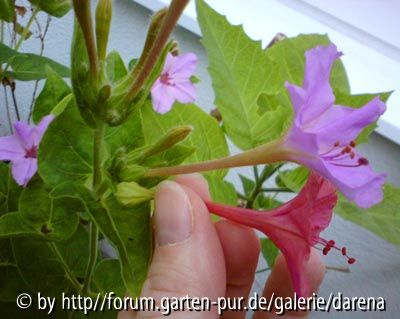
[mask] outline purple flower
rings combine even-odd
[[[186,104],[187,103],[192,103],[195,101],[196,97],[195,87],[191,81],[191,77],[195,70],[197,63],[197,58],[195,54],[189,53],[178,56],[174,56],[170,53],[168,53],[163,71],[152,87],[151,93],[153,104],[153,109],[158,113],[163,114],[170,111],[175,101]]]
[[[26,123],[21,121],[14,123],[15,132],[13,136],[0,137],[0,161],[11,161],[12,165],[12,174],[15,181],[20,185],[24,187],[28,184],[29,180],[34,176],[37,171],[37,157],[38,147],[45,132],[54,118],[54,115],[48,115],[42,119],[40,123],[36,126],[32,126]]]
[[[384,175],[373,172],[366,158],[361,156],[355,149],[356,145],[355,140],[363,128],[376,121],[386,110],[385,104],[377,97],[359,109],[334,104],[335,98],[329,82],[331,69],[334,61],[342,55],[333,44],[326,46],[318,46],[306,52],[306,61],[304,81],[302,88],[286,82],[286,86],[294,108],[295,116],[293,125],[286,137],[283,146],[288,152],[288,159],[302,164],[311,168],[329,180],[349,199],[355,202],[361,207],[367,208],[381,201],[383,197],[382,188],[385,179]]]

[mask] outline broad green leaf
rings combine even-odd
[[[38,231],[23,220],[19,212],[14,212],[5,214],[0,217],[0,238],[24,237],[30,236],[37,237],[41,237],[46,235],[39,231]]]
[[[33,119],[36,124],[45,116],[51,113],[55,106],[64,98],[71,93],[71,89],[63,79],[53,70],[49,67],[46,68],[47,79],[45,85],[43,89],[37,98],[35,102],[33,114]]]
[[[336,95],[336,99],[335,103],[341,105],[349,106],[355,108],[359,108],[363,106],[369,102],[374,98],[379,95],[382,101],[387,102],[392,92],[388,92],[372,94],[367,94],[353,95],[345,94],[337,91]],[[357,143],[364,143],[368,141],[368,137],[374,130],[377,126],[376,121],[363,129],[357,138]]]
[[[175,104],[172,110],[166,114],[160,115],[154,112],[150,101],[142,107],[141,112],[143,128],[146,145],[154,143],[167,133],[172,128],[181,125],[189,125],[193,126],[193,131],[180,145],[191,147],[195,147],[196,151],[189,157],[185,161],[185,163],[199,162],[223,157],[228,155],[228,149],[224,135],[216,120],[207,114],[194,104],[180,105],[182,104]],[[206,174],[222,177],[225,175],[225,171],[213,171]]]
[[[18,271],[17,265],[14,260],[10,239],[0,239],[0,302],[15,302],[17,296],[24,292],[30,292],[30,289],[22,279]]]
[[[17,80],[25,81],[38,80],[46,78],[46,68],[50,67],[62,77],[69,77],[70,75],[69,68],[58,63],[46,57],[29,53],[21,53],[10,48],[4,44],[0,42],[0,63],[4,63],[9,64],[12,70],[3,73],[5,75]]]
[[[279,172],[278,176],[277,177],[277,184],[282,187],[286,187],[293,191],[294,192],[299,192],[306,182],[308,178],[309,174],[309,170],[304,167],[300,166],[292,170],[286,170]]]
[[[209,58],[209,72],[212,78],[216,99],[215,103],[222,115],[224,129],[233,142],[242,149],[248,149],[256,146],[256,142],[263,133],[258,124],[261,119],[259,115],[257,102],[259,95],[267,89],[268,79],[272,76],[276,67],[267,56],[266,51],[261,50],[261,42],[252,41],[244,32],[242,26],[231,26],[226,18],[220,15],[210,7],[202,0],[197,0],[197,7],[198,20],[203,34],[203,42]]]
[[[61,17],[63,16],[70,11],[72,7],[72,3],[71,0],[29,0],[31,3],[37,6],[43,11],[44,11],[49,14],[56,17]]]
[[[266,196],[265,194],[261,193],[260,192],[257,196],[255,201],[254,202],[253,208],[259,210],[269,210],[273,209],[282,205],[282,202],[270,196]]]
[[[121,277],[120,262],[116,259],[104,259],[96,265],[95,271],[93,277],[94,284],[98,288],[99,292],[103,294],[113,292],[119,297],[123,298],[126,293],[124,283]]]
[[[92,173],[92,165],[93,131],[83,121],[74,103],[71,103],[62,114],[53,121],[46,132],[39,148],[39,173],[47,185],[57,186],[62,183],[70,181],[75,182],[84,182],[90,178]]]
[[[22,219],[39,234],[42,234],[44,238],[53,240],[62,241],[68,239],[76,230],[78,226],[79,220],[78,212],[81,212],[81,204],[78,200],[73,200],[69,198],[53,196],[50,188],[43,183],[38,177],[30,182],[28,186],[22,193],[19,202],[19,212]]]
[[[209,69],[216,95],[215,103],[222,115],[224,128],[227,134],[237,146],[243,149],[249,149],[267,141],[279,137],[285,131],[291,114],[290,104],[284,85],[285,81],[290,81],[298,84],[302,83],[304,73],[305,51],[319,44],[328,44],[329,40],[326,36],[314,35],[300,36],[296,38],[281,40],[270,49],[262,50],[260,42],[251,40],[244,32],[242,26],[232,26],[225,17],[221,16],[206,4],[204,0],[197,0],[197,13],[203,36],[203,43],[206,49],[210,63]],[[331,79],[334,86],[348,93],[348,81],[342,64],[338,60],[333,70]],[[266,112],[265,108],[265,102],[277,102],[270,97],[276,95],[283,95],[285,102],[270,106]],[[271,96],[267,99],[260,98],[261,93]]]
[[[93,196],[88,189],[83,186],[70,183],[65,183],[58,188],[56,193],[60,196],[67,196],[81,200],[83,206],[90,217],[98,226],[100,230],[109,240],[116,249],[119,255],[119,259],[121,266],[121,271],[125,286],[131,296],[138,296],[147,273],[147,269],[150,261],[151,251],[150,212],[148,203],[131,208],[122,207],[112,195],[102,200],[100,204]]]
[[[400,247],[400,215],[399,211],[400,201],[400,189],[388,184],[384,185],[384,198],[382,202],[368,209],[362,209],[350,202],[341,195],[339,202],[335,208],[335,212],[345,219],[357,224],[365,228],[398,247]]]
[[[51,245],[56,245],[44,240],[19,237],[21,238],[13,238],[12,243],[15,261],[23,279],[33,291],[38,291],[48,296],[54,296],[59,295],[70,290],[70,285],[65,273],[59,260],[52,250]]]
[[[12,22],[15,15],[14,6],[14,4],[15,0],[0,0],[0,20],[3,20],[7,22]]]
[[[237,194],[235,188],[233,184],[218,177],[206,174],[205,176],[207,180],[210,190],[210,194],[213,201],[223,204],[235,206],[237,205]]]
[[[106,72],[109,80],[114,84],[123,78],[128,74],[128,71],[123,60],[122,59],[120,55],[117,51],[113,51],[108,54],[108,55],[106,59]]]
[[[279,254],[279,250],[271,240],[266,238],[262,238],[260,239],[261,243],[261,250],[262,254],[266,261],[270,269],[271,268],[272,268],[274,264],[276,258]]]
[[[6,213],[16,211],[18,208],[18,202],[20,194],[23,188],[19,186],[15,183],[11,174],[11,170],[9,165],[4,163],[5,162],[0,162],[0,216]]]

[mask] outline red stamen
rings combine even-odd
[[[367,159],[363,157],[358,159],[358,163],[360,166],[364,166],[369,164],[369,163],[368,159]]]
[[[354,258],[349,258],[348,260],[348,264],[354,264],[356,261],[356,259]]]
[[[353,148],[356,147],[356,142],[355,141],[351,141],[349,145]]]
[[[33,146],[31,149],[25,150],[25,158],[37,158],[37,153],[38,149],[37,146]]]
[[[347,255],[347,251],[346,247],[342,247],[342,255],[345,256]]]

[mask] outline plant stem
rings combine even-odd
[[[92,221],[90,225],[90,236],[89,247],[90,247],[88,264],[86,270],[84,283],[81,291],[83,295],[86,295],[89,291],[91,279],[93,274],[97,259],[98,255],[98,242],[99,230],[96,224]]]
[[[15,50],[18,51],[21,45],[25,39],[27,35],[30,30],[31,26],[40,10],[39,6],[36,6],[32,13],[32,14],[27,24],[24,28],[18,41],[15,47]]]
[[[293,191],[291,189],[283,187],[282,188],[276,187],[278,188],[264,188],[260,189],[260,192],[278,192],[293,193]]]
[[[105,124],[100,122],[98,127],[94,133],[93,158],[93,190],[97,197],[97,191],[102,182],[101,161],[101,152],[105,130]],[[90,234],[89,251],[89,258],[87,267],[85,275],[84,283],[82,289],[82,294],[86,295],[89,291],[91,279],[93,274],[97,259],[98,255],[98,244],[99,230],[97,225],[92,221],[89,230]]]
[[[249,197],[246,206],[246,208],[253,208],[254,202],[259,194],[261,191],[262,193],[262,187],[265,181],[275,173],[284,164],[278,164],[280,165],[275,165],[265,166],[265,167],[262,172],[258,179],[256,179],[256,183],[254,188]]]
[[[144,63],[129,91],[128,96],[129,99],[134,99],[139,92],[156,63],[160,55],[181,15],[186,6],[190,0],[173,0],[168,10],[167,14],[163,20],[163,23],[157,36],[148,54],[145,59]]]
[[[49,245],[49,246],[58,259],[58,260],[61,264],[65,272],[67,277],[77,292],[79,292],[81,290],[81,286],[80,284],[75,277],[69,267],[66,263],[58,248],[54,242],[50,242]]]
[[[170,176],[174,175],[192,173],[212,170],[246,166],[252,166],[260,164],[274,163],[286,160],[289,151],[281,147],[281,141],[276,141],[269,143],[236,155],[225,157],[224,158],[197,163],[178,166],[166,167],[149,169],[145,174],[145,177],[149,177]]]

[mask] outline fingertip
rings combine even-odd
[[[201,199],[206,200],[210,199],[210,195],[209,186],[206,180],[201,174],[195,173],[196,174],[191,174],[181,175],[177,176],[175,180],[177,183],[185,186],[191,189],[196,193],[198,194]]]

